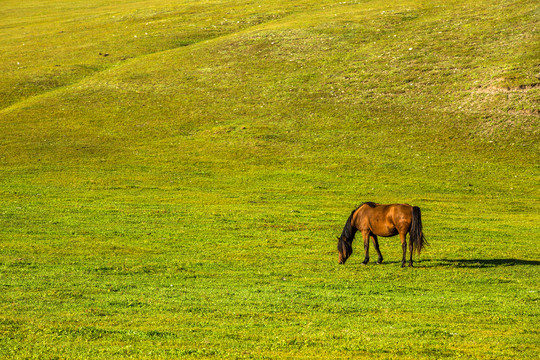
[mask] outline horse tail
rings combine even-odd
[[[414,249],[419,255],[424,247],[428,245],[423,233],[422,229],[421,212],[420,207],[414,206],[412,210],[412,220],[410,230],[410,240],[413,244]]]

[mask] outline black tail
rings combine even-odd
[[[410,230],[410,240],[413,244],[414,249],[419,255],[424,247],[428,245],[428,244],[423,234],[422,227],[421,215],[421,211],[419,207],[414,206],[412,212],[412,220]]]

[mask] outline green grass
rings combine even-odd
[[[256,2],[131,0],[113,4],[107,1],[6,1],[0,3],[0,312],[0,358],[26,359],[129,358],[216,358],[535,359],[539,351],[539,264],[540,177],[538,5],[533,1],[260,1]],[[362,201],[405,202],[420,206],[429,247],[417,257],[415,269],[400,269],[401,248],[397,237],[380,241],[385,264],[361,266],[361,247],[355,242],[355,252],[344,267],[337,264],[336,240],[350,211]]]

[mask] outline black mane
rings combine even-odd
[[[348,219],[347,220],[341,235],[340,238],[342,239],[346,239],[348,242],[352,242],[353,239],[357,230],[357,229],[352,226],[352,219],[354,214],[358,209],[357,207],[356,209],[352,211]]]
[[[341,235],[339,239],[345,239],[351,244],[357,231],[357,229],[352,226],[352,219],[354,214],[361,206],[366,205],[367,205],[372,208],[376,207],[376,203],[372,202],[365,202],[352,211],[345,225]]]

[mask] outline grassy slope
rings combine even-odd
[[[149,0],[110,5],[106,2],[40,1],[0,5],[2,48],[0,90],[1,228],[0,269],[2,273],[0,354],[10,357],[167,357],[171,356],[312,357],[432,358],[437,357],[533,358],[538,350],[538,224],[540,207],[538,192],[538,10],[533,1],[423,2],[409,1],[387,2],[273,1],[242,4],[232,1],[182,2],[175,5]],[[431,243],[414,271],[399,269],[398,239],[384,240],[381,246],[387,265],[360,267],[360,247],[345,268],[337,266],[334,237],[339,233],[348,213],[359,201],[410,202],[422,207],[426,232]]]

